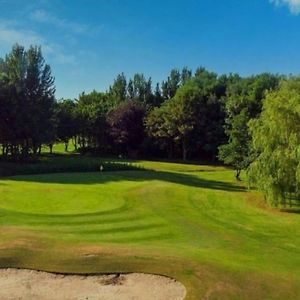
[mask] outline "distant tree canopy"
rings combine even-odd
[[[106,92],[93,91],[89,93],[81,93],[77,99],[56,100],[54,82],[50,67],[46,64],[39,47],[31,47],[27,50],[19,45],[15,45],[9,54],[0,60],[0,144],[2,148],[2,158],[25,159],[30,155],[38,155],[42,146],[49,146],[50,152],[55,141],[64,143],[66,152],[71,141],[74,145],[75,149],[83,153],[88,152],[105,155],[120,155],[131,157],[171,158],[187,160],[214,161],[219,160],[233,167],[239,180],[242,170],[248,170],[251,182],[259,187],[274,204],[299,201],[299,180],[300,176],[299,157],[300,148],[299,125],[300,79],[266,73],[248,77],[242,77],[237,74],[219,75],[200,66],[195,72],[187,68],[171,70],[166,80],[153,86],[152,79],[138,72],[128,79],[123,72],[117,76]]]

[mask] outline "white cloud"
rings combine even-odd
[[[300,0],[270,0],[271,3],[273,3],[278,6],[283,5],[287,5],[289,8],[291,13],[296,15],[300,13]]]
[[[63,30],[69,31],[76,34],[80,34],[92,36],[100,30],[101,30],[101,27],[94,27],[92,28],[85,24],[83,24],[75,22],[67,21],[69,20],[59,18],[53,15],[42,9],[40,9],[33,11],[30,15],[31,20],[41,23],[48,24],[52,26],[54,26]]]
[[[6,23],[0,21],[0,39],[1,43],[12,45],[16,43],[22,44],[23,46],[28,47],[31,45],[35,44],[36,45],[40,45],[44,43],[43,39],[37,34],[35,32],[28,30],[20,30],[10,27],[8,27]]]
[[[13,45],[17,43],[27,48],[32,45],[37,45],[42,46],[42,50],[45,55],[51,58],[60,63],[69,64],[74,64],[76,60],[73,55],[69,55],[64,51],[63,47],[55,43],[51,43],[47,41],[37,33],[31,30],[20,29],[16,26],[14,22],[10,21],[0,20],[0,45],[3,47],[9,48]]]

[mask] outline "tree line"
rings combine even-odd
[[[247,170],[252,183],[260,187],[269,200],[282,203],[298,201],[300,181],[299,150],[300,79],[267,73],[245,77],[236,74],[220,75],[200,67],[194,72],[187,68],[171,70],[169,75],[163,82],[153,85],[152,79],[140,74],[136,74],[128,80],[123,73],[118,75],[106,92],[81,93],[77,99],[55,99],[55,88],[50,66],[46,64],[39,47],[32,46],[27,50],[19,45],[15,45],[10,53],[0,60],[0,141],[3,157],[18,159],[23,159],[41,152],[41,146],[48,145],[51,153],[54,142],[63,142],[67,152],[69,143],[73,143],[76,150],[83,153],[93,153],[103,155],[120,155],[132,158],[142,157],[210,161],[221,161],[234,167],[238,180],[242,170]]]

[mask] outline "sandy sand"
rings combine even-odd
[[[186,292],[185,287],[180,283],[172,279],[161,276],[135,273],[123,275],[97,275],[89,276],[67,275],[60,275],[43,272],[27,270],[7,269],[0,269],[0,300],[33,300],[37,299],[42,300],[76,300],[138,300],[180,300],[184,299]]]

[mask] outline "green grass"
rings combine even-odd
[[[18,182],[18,176],[12,180],[6,181],[6,188],[2,189],[0,204],[2,209],[17,211],[26,213],[45,214],[51,214],[55,215],[60,214],[90,213],[106,211],[112,210],[124,205],[124,199],[120,195],[124,190],[122,183],[115,185],[111,189],[110,184],[106,184],[107,188],[99,190],[98,185],[86,186],[78,185],[63,185],[59,183],[52,184],[46,183],[38,184],[34,182],[29,182],[26,184]],[[69,180],[69,174],[58,174],[55,179],[63,181]],[[53,175],[45,175],[40,177],[40,180],[52,180]],[[83,174],[73,174],[73,180],[80,180]],[[96,181],[98,176],[95,173]],[[90,174],[87,175],[91,178]]]
[[[58,154],[70,154],[75,152],[75,148],[72,142],[73,141],[70,141],[68,146],[68,150],[69,151],[65,152],[65,144],[63,143],[58,143],[54,144],[53,149],[52,148],[53,153]],[[49,155],[49,147],[45,146],[42,147],[42,152],[44,153],[48,153]]]
[[[147,272],[168,275],[180,280],[188,290],[187,299],[300,299],[300,215],[280,212],[264,206],[260,193],[253,191],[249,192],[243,184],[235,181],[232,171],[223,167],[146,161],[133,162],[149,170],[129,170],[109,172],[51,174],[9,177],[0,179],[0,267],[19,267],[71,273]]]

